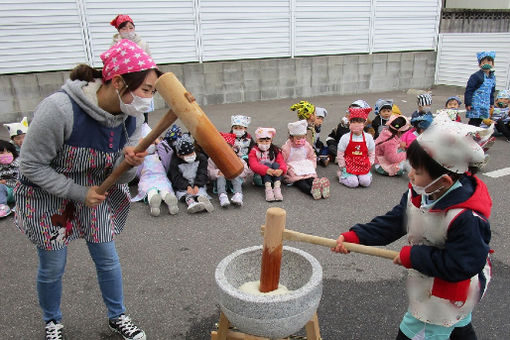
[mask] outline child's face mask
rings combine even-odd
[[[304,138],[293,138],[293,142],[292,142],[294,146],[299,147],[303,147],[305,145],[306,141],[306,139]]]
[[[193,154],[184,156],[183,158],[185,162],[189,163],[193,163],[196,159],[196,155],[194,152]]]
[[[8,152],[0,154],[0,164],[2,164],[6,165],[12,163],[13,159],[13,157],[12,153]]]
[[[258,143],[257,145],[260,151],[266,151],[270,148],[270,144],[264,144]]]
[[[444,186],[440,186],[440,187],[431,192],[427,192],[428,187],[429,188],[444,177],[448,175],[444,174],[443,175],[437,178],[424,187],[422,186],[418,186],[412,183],[412,187],[415,192],[419,195],[425,195],[429,196],[434,194],[437,193],[444,188]]]
[[[236,136],[236,137],[240,138],[241,137],[245,134],[245,130],[243,129],[232,129],[232,131]]]
[[[362,132],[364,128],[364,123],[356,122],[350,122],[349,127],[352,133],[357,134],[355,135],[360,135]]]

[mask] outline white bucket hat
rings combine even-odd
[[[485,155],[483,150],[479,143],[493,134],[493,127],[487,129],[457,122],[451,120],[446,112],[437,115],[428,129],[418,136],[417,140],[421,147],[426,151],[429,156],[446,169],[454,173],[461,174],[466,172],[470,166],[474,166],[478,167],[485,163]]]

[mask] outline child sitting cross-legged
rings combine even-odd
[[[317,161],[315,152],[310,144],[306,140],[306,136],[307,124],[306,120],[301,120],[296,122],[288,124],[289,138],[282,148],[283,157],[287,165],[287,172],[284,178],[287,183],[291,183],[297,187],[303,192],[310,195],[315,199],[328,198],[330,194],[330,182],[326,177],[318,178],[316,173]]]
[[[406,157],[405,148],[401,148],[401,137],[410,127],[407,121],[406,117],[393,115],[386,124],[387,128],[383,130],[379,136],[375,141],[375,163],[374,167],[377,172],[383,175],[392,176],[402,175],[406,170]]]

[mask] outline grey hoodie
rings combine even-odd
[[[86,113],[100,124],[110,127],[116,127],[123,123],[128,116],[125,114],[113,115],[105,111],[92,102],[84,93],[82,87],[87,86],[88,82],[76,80],[74,81],[68,80],[61,88],[67,93],[57,92],[44,99],[36,108],[30,128],[21,147],[19,171],[32,182],[56,196],[84,202],[89,188],[77,184],[71,179],[62,174],[56,172],[51,165],[56,156],[72,133],[74,116],[70,96]],[[141,136],[141,126],[143,122],[143,114],[136,120],[136,130],[130,137],[126,145],[135,146]],[[132,168],[121,176],[116,183],[126,183],[135,177],[136,168]],[[124,159],[122,155],[116,160],[115,167]]]

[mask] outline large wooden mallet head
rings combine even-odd
[[[162,75],[157,81],[155,87],[176,115],[190,132],[197,142],[214,162],[227,179],[232,179],[238,176],[243,170],[244,166],[239,158],[232,149],[225,141],[216,128],[211,122],[196,102],[194,97],[185,88],[173,73],[169,72]]]

